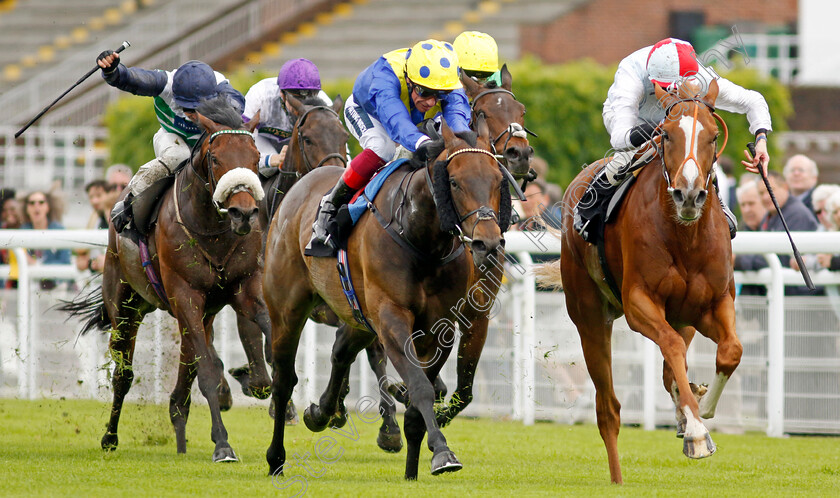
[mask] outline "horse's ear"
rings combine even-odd
[[[719,92],[719,87],[716,79],[712,79],[711,83],[709,84],[708,89],[705,95],[702,99],[706,103],[713,108],[717,97]]]
[[[339,93],[334,100],[332,105],[332,109],[338,114],[341,116],[344,103],[344,101]]]
[[[454,142],[457,138],[454,133],[449,127],[445,120],[441,120],[441,127],[440,131],[445,143],[448,146]]]
[[[204,116],[197,111],[189,113],[184,113],[189,117],[191,121],[196,122],[199,126],[208,133],[211,134],[223,127],[212,120]]]
[[[286,102],[290,104],[292,108],[291,111],[296,118],[301,116],[305,111],[305,107],[303,103],[299,100],[289,93],[285,93]]]
[[[668,109],[670,106],[672,104],[679,100],[679,97],[673,93],[668,91],[663,88],[658,84],[654,84],[656,98],[660,105],[664,109]]]
[[[460,80],[464,88],[465,92],[469,99],[473,99],[481,90],[481,85],[473,80],[473,79],[466,75],[465,71],[462,68],[460,71]]]
[[[256,129],[260,122],[260,111],[257,111],[257,112],[250,121],[246,124],[246,128],[249,132],[253,133],[255,129]]]
[[[512,76],[507,67],[505,63],[501,69],[500,77],[501,75],[502,88],[506,90],[511,91],[512,85]]]
[[[483,113],[479,113],[476,117],[474,121],[475,129],[479,136],[477,137],[486,139],[489,138],[490,134],[489,128],[487,124],[485,116]]]

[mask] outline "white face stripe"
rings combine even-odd
[[[702,124],[697,119],[696,123],[695,134],[692,140],[691,134],[695,121],[692,117],[684,115],[680,118],[679,125],[685,136],[685,144],[686,150],[684,158],[690,156],[697,158],[697,149],[699,142],[699,134],[704,128]],[[689,186],[692,185],[699,175],[699,167],[694,159],[689,159],[684,165],[682,171],[682,175],[688,183]],[[692,143],[694,146],[692,151]]]
[[[502,98],[503,97],[499,96],[497,98],[497,106],[501,107],[502,105]]]

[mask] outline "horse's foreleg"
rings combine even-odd
[[[385,303],[380,307],[378,325],[380,338],[390,359],[407,385],[410,403],[409,409],[419,410],[428,433],[428,447],[433,453],[431,471],[432,475],[459,470],[463,467],[447,444],[446,440],[437,423],[434,412],[435,393],[433,385],[423,368],[434,378],[450,352],[450,348],[439,348],[437,352],[422,352],[433,354],[418,356],[412,340],[411,329],[414,324],[413,316],[407,309]],[[408,452],[405,479],[417,479],[417,464],[413,461],[419,454],[415,440],[410,440],[407,432]],[[424,364],[427,361],[435,363]]]
[[[717,343],[716,362],[716,375],[706,394],[702,397],[699,407],[699,415],[707,419],[713,417],[724,387],[739,364],[743,352],[743,348],[735,332],[735,318],[734,303],[727,297],[719,302],[713,313],[708,327],[704,326],[700,332]]]
[[[700,420],[698,402],[691,389],[686,370],[686,345],[681,335],[666,322],[663,309],[651,301],[649,297],[641,289],[630,294],[630,299],[625,300],[625,311],[628,323],[632,329],[636,330],[655,342],[659,347],[674,376],[674,384],[679,397],[678,409],[686,416],[686,425],[683,443],[683,453],[690,458],[704,458],[712,455],[716,450],[708,430]]]
[[[663,360],[663,385],[670,396],[675,406],[675,416],[677,423],[677,431],[676,436],[683,439],[687,420],[686,416],[680,406],[679,395],[676,379],[667,360]],[[693,327],[689,326],[678,329],[678,332],[683,339],[686,349],[688,348],[697,330]],[[700,389],[705,389],[690,383],[690,386],[698,401],[702,395]]]
[[[457,386],[450,399],[443,409],[438,411],[437,420],[441,427],[445,426],[473,400],[473,386],[476,369],[486,340],[489,319],[485,313],[470,320],[471,325],[460,338],[457,360]]]
[[[191,402],[191,388],[197,374],[197,362],[194,353],[186,350],[182,347],[179,365],[178,374],[175,387],[170,396],[170,406],[169,410],[171,422],[175,431],[177,452],[180,454],[186,453],[186,428]]]
[[[388,391],[389,381],[386,371],[387,357],[380,341],[376,338],[366,349],[369,365],[376,375],[380,394],[380,413],[383,419],[377,439],[378,446],[384,451],[396,453],[402,449],[402,444],[399,426],[396,419],[396,401]]]
[[[205,321],[204,326],[208,340],[208,349],[210,353],[210,358],[216,368],[221,372],[217,387],[217,391],[221,411],[227,411],[232,407],[233,401],[230,387],[224,375],[224,365],[215,348],[214,337],[213,322],[216,315],[208,317]]]
[[[239,335],[248,363],[240,367],[230,369],[229,373],[241,384],[242,390],[245,395],[263,399],[267,398],[270,393],[270,381],[264,358],[263,332],[258,324],[237,312],[237,327]]]
[[[305,410],[303,418],[306,425],[312,432],[320,432],[330,425],[338,427],[343,426],[346,421],[346,409],[343,404],[343,399],[349,389],[348,381],[349,371],[358,353],[368,345],[376,337],[368,332],[351,328],[343,323],[336,331],[336,339],[333,346],[331,357],[332,368],[327,386],[320,398],[318,404],[312,404]]]

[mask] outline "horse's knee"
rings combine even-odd
[[[743,345],[736,339],[728,344],[719,344],[717,354],[717,368],[718,372],[722,373],[728,377],[733,373],[740,363],[743,352]]]

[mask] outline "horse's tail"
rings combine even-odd
[[[560,267],[560,259],[542,264],[532,265],[532,271],[534,272],[538,286],[545,289],[552,290],[562,290],[563,286]]]
[[[95,288],[86,294],[81,293],[72,301],[65,301],[56,309],[69,313],[71,316],[80,318],[84,321],[84,325],[81,331],[82,336],[92,330],[99,330],[104,331],[110,329],[111,323],[108,317],[102,292],[102,287],[100,286]]]

